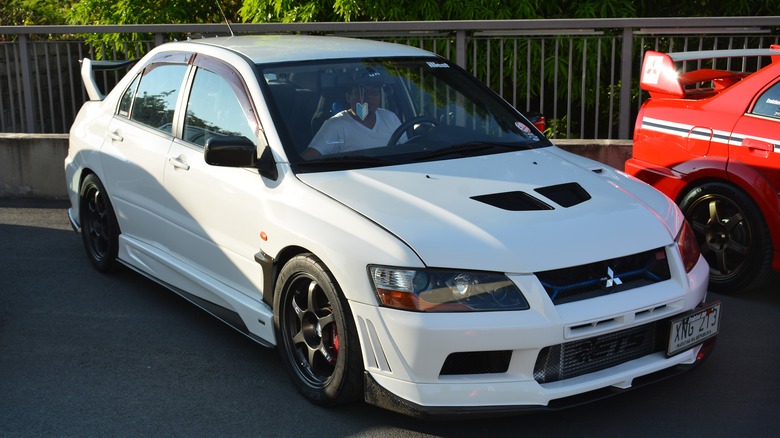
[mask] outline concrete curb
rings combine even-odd
[[[63,162],[67,155],[68,145],[68,134],[0,134],[0,197],[67,198]]]

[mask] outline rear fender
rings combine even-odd
[[[728,164],[728,180],[735,185],[739,187],[751,197],[760,209],[768,226],[775,254],[773,266],[775,270],[780,270],[780,188],[775,187],[754,168],[741,162],[732,160]]]
[[[656,165],[650,162],[634,158],[627,160],[625,169],[628,174],[635,176],[651,185],[679,204],[682,197],[694,186],[699,184],[703,180],[727,180],[728,176],[726,172],[726,160],[719,157],[711,157],[688,160],[676,163],[668,167]]]

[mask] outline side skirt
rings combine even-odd
[[[275,348],[274,344],[250,332],[246,325],[237,312],[228,309],[196,296],[161,280],[150,275],[128,263],[120,259],[119,261],[125,266],[151,280],[170,290],[213,316],[247,337],[253,341],[267,348]]]

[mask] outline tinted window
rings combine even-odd
[[[753,110],[753,114],[775,117],[780,117],[780,82],[777,83],[762,94],[758,99]]]
[[[196,73],[186,112],[183,136],[185,140],[204,146],[207,139],[215,135],[234,136],[244,136],[255,142],[256,138],[254,131],[247,119],[235,91],[229,82],[217,74],[199,67]]]
[[[125,117],[129,117],[132,102],[139,82],[139,78],[136,78],[132,83],[127,89],[123,95],[118,109],[118,115]]]
[[[258,66],[267,90],[266,100],[289,159],[297,172],[315,172],[411,163],[512,152],[551,145],[541,133],[513,108],[463,70],[440,57],[330,60]]]
[[[146,68],[138,86],[130,118],[138,122],[167,133],[172,133],[172,125],[175,107],[187,65],[157,64]]]

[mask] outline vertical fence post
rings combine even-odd
[[[164,42],[164,35],[161,33],[155,33],[154,36],[154,41],[155,47],[162,45]]]
[[[456,51],[456,64],[462,68],[466,69],[467,50],[466,43],[466,30],[458,30],[455,35]]]
[[[18,61],[21,68],[22,91],[24,104],[24,112],[26,120],[26,133],[37,133],[35,118],[35,111],[33,95],[33,90],[31,78],[30,57],[28,47],[28,37],[24,34],[20,34],[18,40],[20,57]]]
[[[618,139],[629,139],[630,135],[629,131],[632,122],[631,117],[631,88],[632,66],[632,57],[633,29],[630,27],[625,27],[623,31],[621,57],[621,79],[619,111],[618,134]]]

